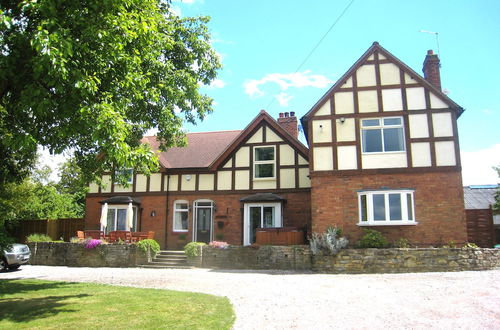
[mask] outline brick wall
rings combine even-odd
[[[368,227],[382,232],[391,242],[403,237],[410,240],[410,242],[418,246],[431,246],[442,245],[452,240],[459,244],[467,241],[462,183],[460,172],[436,172],[431,173],[375,174],[369,175],[365,174],[356,176],[334,176],[312,175],[312,192],[311,200],[312,228],[313,232],[324,232],[328,226],[336,226],[342,228],[345,236],[353,243],[359,240],[363,234],[363,227],[357,226],[359,216],[357,191],[367,189],[401,189],[406,188],[415,189],[414,197],[415,215],[418,224],[414,226],[384,226]]]

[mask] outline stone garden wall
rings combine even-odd
[[[244,269],[310,270],[322,273],[387,273],[420,272],[461,271],[470,270],[482,270],[500,268],[500,249],[456,249],[434,248],[412,249],[345,249],[335,256],[312,256],[308,246],[262,246],[258,248],[231,246],[225,249],[220,249],[208,247],[203,247],[200,257],[190,257],[190,265],[207,268]]]
[[[147,254],[141,251],[134,244],[102,244],[92,249],[86,249],[83,244],[71,243],[38,242],[40,243],[27,243],[32,253],[29,264],[36,265],[65,266],[76,267],[133,267],[147,263],[149,258]]]

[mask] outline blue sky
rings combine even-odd
[[[297,68],[352,0],[324,1],[269,1],[191,0],[173,3],[174,10],[182,16],[209,15],[211,19],[209,26],[213,40],[213,46],[222,58],[224,67],[213,85],[203,90],[215,99],[215,111],[204,122],[185,128],[191,132],[236,129],[244,128],[263,108],[276,118],[280,112],[293,111],[301,118],[341,75],[376,41],[420,74],[427,49],[437,50],[436,35],[418,32],[422,30],[438,32],[441,63],[442,86],[453,100],[467,110],[458,120],[464,171],[464,184],[497,183],[498,179],[491,166],[500,164],[500,67],[497,59],[500,52],[500,1],[441,1],[437,0],[395,1],[355,0],[301,69]]]
[[[418,32],[425,30],[439,33],[442,85],[452,99],[466,110],[459,120],[459,134],[462,157],[464,184],[498,183],[498,177],[491,167],[500,164],[500,68],[498,61],[500,50],[500,0],[425,0],[413,1],[391,0],[355,0],[304,65],[300,65],[352,0],[323,0],[319,1],[277,0],[236,1],[232,0],[177,0],[172,3],[173,10],[183,17],[205,15],[212,17],[209,25],[213,46],[220,55],[224,66],[217,79],[211,86],[202,89],[215,100],[215,111],[203,122],[195,126],[186,125],[188,132],[243,129],[263,108],[276,118],[280,112],[295,111],[298,117],[303,116],[330,87],[375,41],[419,73],[428,48],[437,52],[436,35]]]

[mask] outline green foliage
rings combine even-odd
[[[111,169],[132,168],[147,175],[158,168],[157,156],[147,145],[141,144],[140,140],[146,131],[156,126],[161,149],[184,144],[186,135],[181,131],[183,120],[193,123],[202,119],[212,111],[212,99],[198,91],[201,85],[207,85],[215,78],[220,65],[219,58],[211,47],[207,17],[179,18],[170,9],[170,1],[147,0],[135,1],[113,0],[91,0],[85,1],[62,0],[58,1],[3,1],[0,6],[0,127],[0,153],[3,159],[0,165],[0,186],[7,182],[18,181],[27,175],[32,167],[38,145],[46,147],[53,153],[60,153],[71,148],[86,180],[90,182]]]
[[[495,203],[493,206],[493,212],[496,214],[500,214],[500,187],[498,187],[496,192],[495,195]],[[494,167],[494,168],[497,172],[500,180],[500,166]]]
[[[335,255],[343,248],[347,247],[349,242],[345,237],[341,237],[342,233],[341,229],[333,227],[328,227],[326,231],[321,234],[313,233],[310,242],[310,249],[314,255]]]
[[[361,239],[357,242],[357,247],[362,248],[385,248],[388,246],[388,242],[386,238],[378,231],[370,229],[365,229],[364,231],[365,233]]]
[[[184,250],[187,256],[193,257],[195,256],[199,256],[200,254],[200,247],[206,246],[206,243],[200,242],[190,242],[184,246]]]
[[[454,240],[450,240],[448,243],[442,246],[444,248],[457,248],[456,242]]]
[[[399,238],[399,239],[395,241],[393,245],[397,248],[410,248],[411,246],[411,244],[409,240],[405,238]]]
[[[153,256],[154,255],[160,251],[160,246],[157,241],[156,241],[153,239],[145,239],[136,243],[137,247],[142,251],[147,253],[148,249],[152,252]]]
[[[185,234],[179,234],[178,236],[178,240],[184,241],[185,239],[186,241],[187,235]]]
[[[52,240],[50,236],[44,234],[34,233],[36,234],[32,234],[26,237],[26,241],[27,243],[42,242],[52,242]]]
[[[83,216],[83,212],[85,208],[85,198],[88,191],[88,183],[84,177],[81,169],[77,162],[75,157],[70,157],[67,161],[61,164],[58,170],[58,172],[60,179],[58,183],[55,186],[57,190],[60,194],[66,194],[71,196],[75,203],[81,211],[79,216]]]
[[[464,249],[477,249],[480,247],[478,246],[474,243],[467,243],[461,248]]]

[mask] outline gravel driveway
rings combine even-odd
[[[200,292],[228,297],[234,306],[237,317],[235,329],[399,329],[500,329],[500,270],[473,272],[354,275],[333,275],[276,271],[249,271],[194,269],[89,268],[79,268],[40,266],[24,266],[18,271],[0,274],[0,279],[25,278],[102,283],[118,285]]]

